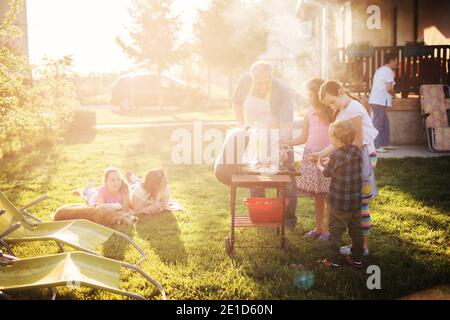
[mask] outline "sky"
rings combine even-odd
[[[115,40],[117,36],[126,36],[126,27],[130,21],[127,8],[131,5],[131,0],[27,0],[28,31],[30,62],[37,65],[43,57],[57,58],[70,54],[74,59],[74,70],[80,74],[119,72],[128,70],[132,63],[117,44]],[[175,9],[180,14],[183,24],[183,37],[189,37],[191,24],[197,9],[206,7],[210,0],[176,0]]]

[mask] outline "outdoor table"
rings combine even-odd
[[[277,232],[280,236],[281,246],[286,251],[288,247],[287,239],[285,237],[285,203],[287,186],[292,182],[291,175],[284,173],[269,175],[257,174],[255,173],[251,174],[247,173],[245,174],[237,174],[232,176],[231,183],[231,236],[225,238],[225,247],[227,254],[231,255],[233,253],[235,240],[235,228],[242,227],[261,227],[276,228]],[[236,216],[236,198],[237,188],[256,188],[254,187],[273,188],[277,189],[277,198],[281,198],[283,203],[282,208],[283,213],[281,222],[253,222],[248,215],[242,216]]]

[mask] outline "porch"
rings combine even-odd
[[[372,83],[373,76],[376,70],[385,63],[382,58],[386,52],[397,52],[398,56],[399,66],[395,71],[396,79],[395,89],[397,93],[401,93],[402,98],[408,98],[411,94],[415,95],[419,95],[419,89],[422,84],[450,84],[450,45],[435,45],[431,46],[419,45],[405,45],[407,46],[365,48],[356,50],[342,48],[338,49],[337,62],[332,70],[333,76],[345,84],[349,91],[358,93],[362,95],[368,96]]]

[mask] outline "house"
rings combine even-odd
[[[405,98],[410,93],[418,93],[420,85],[426,83],[445,83],[450,84],[450,26],[448,22],[450,17],[450,1],[400,0],[355,0],[351,1],[337,0],[299,0],[297,7],[297,14],[302,23],[309,26],[312,30],[308,39],[310,48],[318,48],[327,58],[327,64],[320,68],[329,68],[328,77],[338,78],[348,85],[352,91],[367,93],[370,88],[372,76],[376,69],[383,64],[383,52],[388,51],[398,52],[399,56],[400,67],[397,71],[397,89]],[[368,50],[358,50],[356,56],[348,51],[349,47],[355,47]],[[316,63],[321,66],[320,57],[316,57]]]
[[[339,8],[336,16],[340,29],[336,31],[340,47],[346,47],[351,43],[355,43],[367,41],[376,47],[404,45],[409,42],[417,42],[423,40],[426,45],[450,45],[450,1],[402,0],[359,0],[357,1],[333,1]]]
[[[450,84],[450,1],[402,0],[299,0],[297,6],[297,17],[309,32],[308,37],[308,46],[322,53],[315,56],[314,64],[320,66],[321,72],[317,71],[316,76],[324,75],[328,78],[339,79],[351,92],[359,93],[363,102],[369,93],[374,72],[379,67],[384,64],[383,55],[386,51],[398,53],[399,67],[396,71],[396,92],[401,93],[401,97],[394,100],[393,106],[388,113],[391,124],[391,142],[395,144],[415,144],[424,142],[425,138],[418,96],[421,84],[435,83]]]

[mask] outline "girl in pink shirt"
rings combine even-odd
[[[95,197],[94,204],[120,204],[121,207],[120,212],[128,212],[130,208],[129,190],[128,185],[124,180],[121,175],[120,171],[117,168],[112,167],[105,169],[104,176],[104,185],[98,189]]]
[[[314,162],[310,161],[309,154],[320,151],[329,145],[328,130],[329,125],[333,120],[333,112],[319,100],[319,92],[320,86],[326,81],[316,78],[310,80],[305,84],[308,101],[313,108],[305,115],[302,134],[298,137],[284,143],[291,147],[297,145],[306,144],[304,151],[300,169],[300,176],[298,180],[297,186],[300,193],[314,198],[315,202],[315,214],[316,228],[306,233],[305,237],[313,239],[328,240],[328,234],[325,230],[324,223],[324,216],[325,200],[328,194],[329,189],[330,179],[323,176],[316,166]]]

